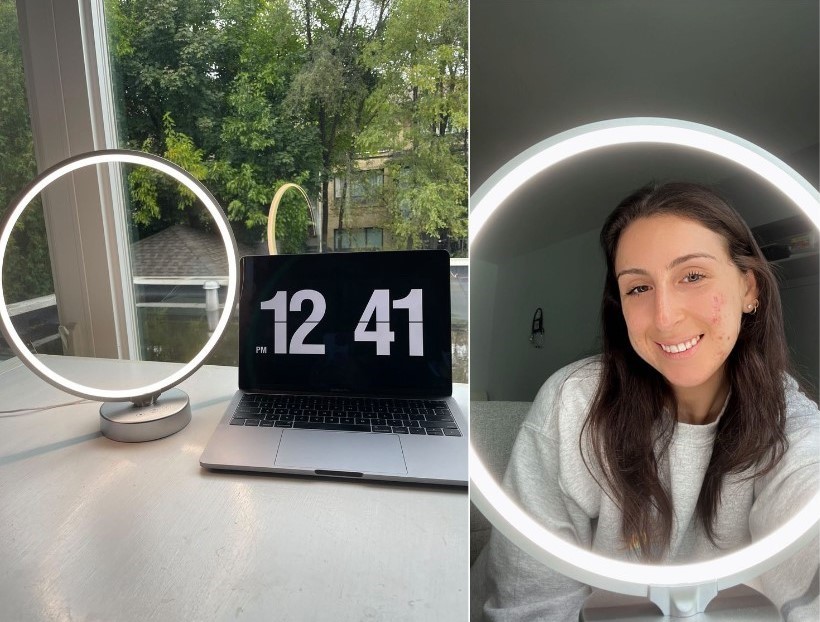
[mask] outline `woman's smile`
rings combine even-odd
[[[658,345],[668,357],[674,360],[689,358],[696,352],[699,343],[704,335],[700,334],[689,339],[680,341],[674,340],[667,343],[658,343]]]

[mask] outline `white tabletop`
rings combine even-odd
[[[100,436],[98,403],[88,402],[21,416],[0,415],[0,617],[5,620],[150,620],[437,621],[466,621],[468,606],[468,506],[466,489],[413,485],[334,481],[299,477],[210,472],[199,467],[200,455],[237,386],[236,368],[205,366],[179,386],[189,394],[194,418],[185,429],[167,438],[140,444],[119,443]],[[14,359],[0,364],[0,409],[4,411],[69,402],[79,399],[49,386]],[[73,374],[102,374],[110,362],[91,359],[72,359]],[[455,396],[466,412],[467,386],[456,385]]]

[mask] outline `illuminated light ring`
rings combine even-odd
[[[36,177],[12,202],[3,220],[0,235],[0,328],[9,345],[21,360],[43,379],[77,396],[98,401],[125,401],[156,395],[177,384],[195,372],[215,346],[226,329],[235,305],[238,280],[238,253],[236,243],[228,221],[216,200],[202,183],[185,170],[169,161],[153,154],[128,150],[111,149],[91,152],[71,157],[46,170]],[[52,182],[83,167],[108,163],[126,163],[143,165],[166,174],[185,186],[201,201],[215,220],[228,254],[228,284],[224,309],[213,333],[198,354],[182,368],[166,378],[151,384],[126,390],[112,390],[90,387],[65,378],[46,366],[32,354],[18,335],[7,310],[2,279],[3,264],[8,243],[14,226],[29,203]]]
[[[318,233],[319,241],[319,252],[321,252],[321,232],[317,223],[317,218],[306,191],[299,185],[295,183],[289,182],[282,185],[276,192],[273,198],[269,209],[267,229],[267,237],[268,251],[270,255],[278,255],[275,240],[275,224],[278,207],[283,196],[286,191],[291,188],[298,190],[306,202],[311,219],[312,224]]]
[[[784,525],[767,536],[735,552],[703,562],[661,566],[620,561],[597,554],[561,539],[546,529],[510,499],[486,469],[471,442],[469,448],[471,499],[487,518],[510,540],[533,557],[565,575],[595,587],[637,596],[650,596],[654,588],[677,588],[712,584],[719,591],[755,578],[795,553],[817,534],[820,517],[820,491]],[[512,193],[536,175],[564,160],[599,148],[626,144],[645,143],[676,145],[705,151],[730,160],[763,177],[806,213],[816,227],[820,230],[820,193],[789,166],[760,147],[731,134],[702,124],[662,118],[625,118],[587,124],[559,134],[538,143],[507,162],[477,189],[471,199],[469,242],[472,248],[490,217]]]

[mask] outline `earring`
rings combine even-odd
[[[756,298],[752,303],[747,305],[747,309],[749,310],[749,314],[751,315],[755,315],[758,309],[759,305],[759,302]]]

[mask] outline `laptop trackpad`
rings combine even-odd
[[[284,430],[275,463],[279,467],[289,467],[306,468],[316,471],[329,471],[341,474],[357,475],[363,473],[395,474],[404,475],[407,471],[399,438],[393,434],[382,434],[300,430],[290,429]]]

